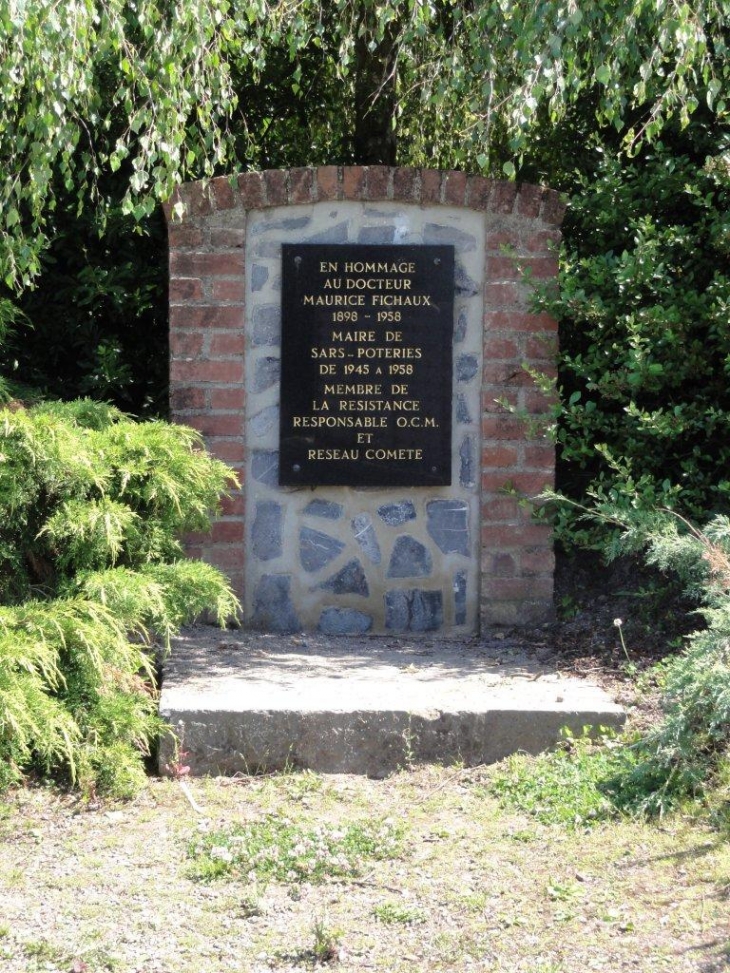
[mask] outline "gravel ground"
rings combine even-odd
[[[717,835],[679,817],[656,827],[626,821],[575,833],[500,810],[489,790],[490,770],[428,767],[406,770],[383,781],[306,773],[242,779],[153,780],[136,801],[122,806],[94,806],[44,787],[27,787],[5,798],[0,817],[0,959],[5,973],[46,970],[67,973],[222,973],[226,971],[298,971],[327,966],[344,971],[476,970],[503,973],[585,973],[589,970],[688,973],[708,973],[728,969],[730,849]],[[272,814],[303,828],[389,820],[405,827],[402,849],[390,860],[365,862],[359,875],[315,883],[297,880],[263,883],[241,876],[202,881],[194,877],[188,848],[211,830],[258,821]],[[316,943],[328,949],[328,960],[316,959]]]

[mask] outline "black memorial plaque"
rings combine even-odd
[[[454,255],[453,246],[284,245],[282,259],[282,349],[279,482],[284,485],[419,486],[451,484],[452,339],[453,329]]]

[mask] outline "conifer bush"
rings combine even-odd
[[[658,668],[661,691],[661,718],[617,757],[622,766],[611,779],[602,782],[615,807],[634,812],[661,814],[686,800],[724,804],[723,815],[727,815],[730,774],[730,517],[716,514],[701,528],[670,509],[627,510],[623,504],[597,500],[590,510],[554,494],[550,498],[570,505],[580,517],[619,528],[603,546],[608,560],[623,553],[642,554],[647,563],[677,576],[687,597],[697,603],[698,629],[687,637],[684,649],[661,663]]]
[[[87,790],[127,795],[135,791],[143,778],[143,760],[161,729],[157,716],[154,639],[166,641],[185,623],[206,610],[222,624],[236,615],[238,604],[222,574],[209,565],[184,559],[180,539],[183,532],[205,530],[223,492],[235,481],[231,470],[205,453],[196,431],[162,422],[135,423],[107,404],[82,401],[0,409],[0,786],[9,785],[32,766],[46,773],[61,773]]]

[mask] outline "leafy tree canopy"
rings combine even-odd
[[[573,0],[546,0],[537,4],[510,0],[295,0],[134,0],[32,0],[0,0],[0,210],[0,276],[9,287],[20,288],[36,276],[58,183],[83,207],[92,201],[103,211],[106,200],[100,182],[114,172],[119,176],[125,210],[140,220],[184,178],[224,170],[275,120],[260,117],[253,106],[248,127],[248,105],[237,103],[242,77],[250,87],[264,79],[271,60],[288,61],[287,82],[295,99],[309,100],[317,94],[303,83],[314,60],[321,75],[340,84],[342,125],[353,124],[355,108],[376,111],[389,104],[389,123],[402,140],[406,162],[434,162],[433,146],[437,146],[437,164],[477,166],[489,172],[501,158],[518,157],[537,125],[556,121],[590,92],[597,121],[620,129],[631,147],[656,136],[668,118],[686,123],[701,102],[724,117],[730,70],[727,47],[730,4],[724,0],[700,0],[692,6],[668,0],[626,0],[580,5]]]

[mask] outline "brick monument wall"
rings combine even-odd
[[[249,173],[183,185],[167,207],[170,269],[170,397],[172,418],[199,429],[212,453],[235,468],[242,482],[208,535],[189,538],[188,551],[224,569],[245,606],[244,623],[284,631],[313,628],[332,633],[423,631],[465,634],[483,625],[534,623],[551,615],[554,566],[550,526],[534,522],[518,495],[534,496],[554,481],[554,447],[502,404],[539,419],[550,407],[528,372],[555,373],[556,325],[547,315],[529,313],[530,280],[543,281],[557,274],[556,250],[564,208],[556,192],[539,187],[498,182],[460,172],[378,167],[325,167]],[[286,489],[278,486],[277,450],[280,330],[278,265],[283,242],[396,244],[449,243],[456,254],[452,487]]]

